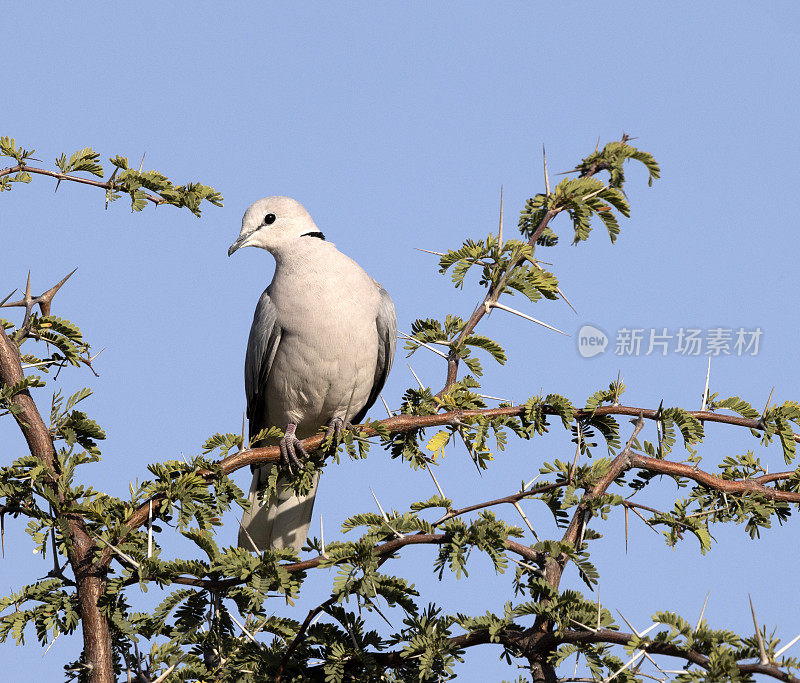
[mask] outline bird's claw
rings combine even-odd
[[[352,429],[353,425],[349,422],[337,417],[330,420],[325,436],[326,441],[333,437],[330,448],[331,451],[335,451],[341,439],[342,432],[348,429]]]
[[[285,435],[281,440],[279,445],[281,456],[281,461],[291,470],[292,463],[299,469],[303,469],[303,464],[297,456],[298,453],[306,459],[310,456],[303,446],[302,441],[295,436],[296,425],[290,423],[287,428]]]

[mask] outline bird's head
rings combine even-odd
[[[324,239],[324,235],[320,232],[307,210],[298,202],[288,197],[274,196],[259,199],[246,210],[242,220],[242,227],[238,238],[230,247],[228,251],[229,256],[242,247],[253,246],[268,250],[274,254],[299,239],[318,238]]]

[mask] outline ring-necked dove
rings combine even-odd
[[[245,361],[245,388],[250,437],[258,434],[263,428],[274,426],[286,431],[279,443],[284,466],[302,466],[300,457],[307,455],[300,441],[313,435],[324,425],[328,425],[328,434],[337,434],[346,423],[359,423],[376,400],[390,371],[396,346],[396,316],[393,302],[385,290],[351,259],[337,250],[324,236],[302,205],[289,197],[273,196],[258,200],[245,211],[239,238],[229,247],[228,255],[247,245],[269,250],[276,262],[274,277],[258,302],[250,332]],[[297,497],[280,476],[276,494],[259,501],[271,470],[275,465],[256,467],[249,495],[251,507],[243,516],[238,545],[246,549],[289,548],[299,551],[307,538],[317,484],[316,478],[308,495]]]

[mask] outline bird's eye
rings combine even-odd
[[[275,214],[271,213],[268,213],[264,218],[264,224],[269,225],[275,222],[276,218]]]

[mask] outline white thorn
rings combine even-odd
[[[550,183],[548,170],[546,157],[546,153],[544,144],[542,145],[543,157],[543,162],[544,176],[546,188],[546,194],[549,195],[550,193]]]
[[[444,494],[442,489],[432,470],[426,461],[424,465],[430,475],[439,493],[442,498],[446,498],[445,494]]]
[[[593,633],[596,633],[598,629],[593,628],[576,620],[570,617],[570,621]]]
[[[425,387],[422,383],[417,375],[411,366],[407,362],[407,365],[412,374],[418,383],[420,387],[420,389],[424,390],[426,388]]]
[[[139,172],[141,172],[143,167],[144,159],[145,161],[146,152],[144,152],[140,163]]]
[[[152,557],[153,535],[153,504],[151,498],[149,502],[148,519],[148,536],[147,557],[148,559]]]
[[[107,347],[103,347],[94,355],[89,358],[89,362],[91,363],[92,362],[100,355],[105,351]]]
[[[588,194],[583,197],[584,200],[589,199],[597,195],[603,191],[604,191],[608,188],[605,185],[597,190]]]
[[[693,633],[696,633],[700,626],[704,615],[710,594],[710,589],[707,593],[701,612],[696,625],[694,629]]]
[[[488,302],[485,304],[489,307],[499,308],[500,309],[516,315],[547,328],[558,333],[569,337],[570,335],[562,331],[539,320],[518,311],[512,308],[498,302]]]
[[[151,682],[153,683],[162,683],[172,671],[176,668],[177,664],[174,664],[169,667],[160,675]]]
[[[384,520],[388,522],[389,520],[377,498],[377,497],[374,491],[371,487],[369,487],[372,495],[379,509]]]
[[[625,622],[628,626],[634,632],[637,637],[641,638],[643,637],[652,630],[660,624],[654,623],[644,631],[638,632],[628,620],[624,616],[619,610],[616,610],[620,616]]]
[[[375,501],[377,505],[386,524],[393,533],[399,538],[405,537],[397,531],[392,527],[388,518],[377,498],[377,497],[372,488],[370,486],[370,490]]]
[[[504,217],[503,204],[503,187],[501,184],[500,193],[500,209],[499,226],[498,235],[499,249],[502,250],[503,246],[503,221]]]
[[[483,474],[480,467],[476,456],[473,451],[472,447],[467,440],[464,434],[462,427],[460,425],[456,428],[464,444],[469,456],[475,465],[480,475],[483,476]]]
[[[534,536],[538,543],[539,539],[538,536],[528,518],[525,514],[523,510],[518,501],[514,501],[512,503],[519,513],[523,519],[525,523]]]
[[[43,654],[42,658],[47,654],[53,645],[61,634],[60,630],[55,635]]]
[[[427,253],[439,256],[444,256],[444,253],[442,252],[433,251],[425,249],[419,248],[413,248],[416,250]]]
[[[541,569],[530,564],[519,560],[513,557],[508,558],[520,566],[534,572],[538,574],[542,573]]]
[[[100,536],[97,536],[98,540],[99,540],[106,544],[112,551],[118,555],[127,562],[139,569],[141,568],[138,562],[130,556],[114,546],[109,542],[104,539]]]
[[[559,295],[567,304],[576,315],[578,315],[577,311],[566,296],[565,295],[561,289],[557,287],[556,290]]]
[[[505,402],[512,403],[511,399],[506,399],[498,397],[481,394],[476,395],[482,398],[501,401],[501,402]]]
[[[447,359],[447,355],[434,348],[428,344],[412,337],[402,332],[398,332],[398,337],[412,342],[420,346],[422,346],[433,352],[442,358]]]
[[[528,489],[542,476],[541,473],[540,473],[524,486],[522,490],[524,491]]]
[[[249,444],[245,441],[246,429],[246,411],[243,411],[242,427],[241,436],[241,445],[240,450],[246,449]]]
[[[770,663],[766,653],[765,647],[756,616],[751,596],[748,595],[755,632],[759,650],[759,658],[762,665]]]
[[[619,610],[616,610],[631,630],[640,638],[644,637],[648,633],[654,628],[660,624],[654,623],[647,629],[641,633],[636,630],[633,626],[624,616]],[[661,669],[655,660],[645,651],[643,651],[645,656],[656,668]]]
[[[261,552],[255,543],[252,537],[242,523],[240,518],[238,521],[240,528],[244,533],[246,537],[250,543],[254,551],[258,554]]]
[[[765,417],[771,401],[775,387],[773,386],[771,390],[766,404],[762,413],[762,419]]]
[[[774,654],[774,659],[776,659],[780,656],[793,645],[800,640],[800,633],[795,638]]]
[[[379,394],[381,400],[387,412],[389,417],[392,417],[393,415],[392,411],[389,408],[387,403],[383,397],[382,394]]]
[[[701,411],[705,411],[707,409],[707,405],[709,394],[710,370],[711,357],[708,358],[707,372],[704,391],[702,400]]]
[[[260,647],[263,645],[258,641],[256,639],[252,633],[240,623],[230,611],[228,611],[228,615],[231,619],[251,641]]]
[[[34,363],[25,363],[21,364],[21,369],[26,369],[44,366],[56,363],[52,360],[46,360]]]
[[[641,635],[633,626],[624,616],[617,608],[617,612],[623,620],[634,633],[637,637],[641,637]]]
[[[598,582],[597,593],[597,629],[600,630],[601,616],[601,612],[600,593],[599,584]]]
[[[603,678],[603,683],[608,683],[633,664],[641,657],[646,653],[642,649],[620,668],[610,676],[604,679]]]
[[[322,514],[320,517],[320,527],[321,541],[322,549],[321,556],[327,558],[327,554],[325,548],[323,521]]]
[[[659,623],[654,623],[649,627],[645,630],[640,633],[638,636],[643,637],[648,633],[659,625]]]

